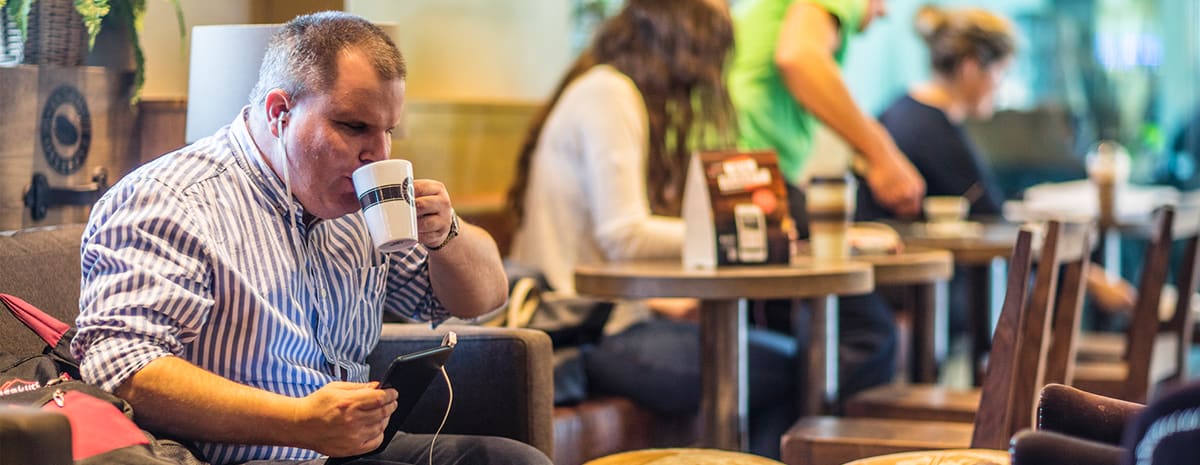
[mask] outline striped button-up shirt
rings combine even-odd
[[[94,207],[83,237],[81,307],[73,350],[82,363],[83,378],[112,391],[142,367],[160,357],[173,355],[235,382],[289,396],[302,397],[335,380],[367,381],[366,357],[379,340],[383,310],[409,319],[438,322],[450,316],[431,291],[425,250],[421,245],[406,253],[383,255],[374,249],[360,212],[306,226],[300,220],[303,209],[295,203],[291,219],[287,202],[295,202],[263,160],[248,133],[243,115],[214,135],[141,167],[114,185]],[[312,459],[320,456],[315,452],[296,448],[202,443],[201,452],[215,465],[258,459]]]

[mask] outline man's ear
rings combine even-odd
[[[282,129],[287,121],[291,107],[291,100],[286,91],[277,88],[272,90],[267,94],[264,102],[266,118],[270,126],[275,137],[281,137]]]

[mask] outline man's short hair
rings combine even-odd
[[[251,104],[261,105],[270,91],[277,88],[286,91],[292,100],[300,98],[309,91],[325,91],[337,80],[337,58],[342,51],[349,49],[361,50],[368,58],[382,80],[404,79],[406,75],[405,63],[396,45],[384,31],[362,17],[343,12],[327,11],[299,16],[285,24],[272,36],[260,67],[259,78],[249,97]]]

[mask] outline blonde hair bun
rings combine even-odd
[[[941,31],[944,31],[949,21],[949,16],[946,10],[931,4],[925,4],[920,7],[914,18],[914,24],[917,32],[925,42],[929,43],[933,42]]]

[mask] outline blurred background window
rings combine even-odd
[[[968,130],[992,164],[1006,197],[1018,198],[1022,190],[1036,183],[1083,178],[1083,158],[1089,146],[1100,139],[1118,140],[1133,154],[1133,182],[1171,185],[1185,190],[1200,187],[1197,165],[1200,137],[1200,96],[1196,89],[1200,74],[1200,0],[970,0],[942,1],[888,0],[889,16],[873,25],[851,48],[845,72],[853,94],[868,111],[879,112],[911,84],[927,78],[926,51],[911,26],[914,13],[924,2],[945,6],[978,6],[1006,15],[1018,26],[1018,54],[996,97],[998,112],[992,120],[969,122]]]
[[[1083,159],[1089,147],[1101,139],[1117,140],[1133,155],[1133,183],[1164,184],[1187,190],[1200,188],[1200,21],[1200,0],[887,0],[888,16],[874,23],[851,47],[844,70],[852,93],[865,110],[877,115],[912,84],[928,79],[927,50],[914,31],[912,17],[923,3],[950,7],[971,6],[985,8],[1009,17],[1017,27],[1018,53],[996,96],[997,114],[990,121],[970,121],[966,128],[991,164],[1006,198],[1019,198],[1023,189],[1039,183],[1085,178]],[[597,24],[620,8],[623,0],[574,0],[572,36],[574,52],[585,46]],[[730,0],[733,9],[740,0]]]

